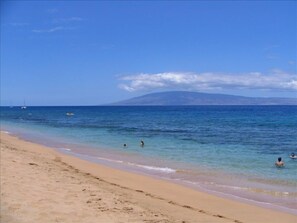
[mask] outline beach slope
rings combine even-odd
[[[198,222],[218,223],[222,222],[279,223],[292,223],[297,222],[297,216],[217,197],[168,182],[118,170],[92,163],[59,153],[47,147],[22,140],[10,135],[1,132],[1,221],[6,223],[41,222],[105,222],[177,222],[181,223]]]

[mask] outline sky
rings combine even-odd
[[[230,94],[255,97],[297,97],[297,1],[86,1],[1,1],[1,105],[22,105],[25,100],[26,105],[97,105],[106,104],[154,92],[177,90]]]

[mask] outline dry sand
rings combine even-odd
[[[36,223],[59,222],[78,222],[82,223],[101,222],[107,223],[112,222],[172,222],[187,223],[191,222],[216,223],[225,222],[264,223],[297,223],[297,216],[234,201],[217,197],[168,182],[109,168],[104,166],[92,163],[59,153],[49,148],[22,140],[2,132],[1,137],[1,223],[24,222]]]

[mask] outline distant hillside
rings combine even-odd
[[[150,105],[159,105],[163,106],[174,105],[297,105],[297,98],[258,98],[238,96],[231,95],[217,94],[200,93],[196,92],[178,91],[172,91],[170,92],[164,92],[148,94],[141,96],[111,104],[114,105],[122,105],[128,106],[139,105],[143,106]]]

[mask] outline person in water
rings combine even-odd
[[[123,147],[126,148],[127,146],[126,142],[124,145],[123,143]]]
[[[279,157],[275,164],[277,168],[278,167],[283,167],[284,166],[284,162],[283,162],[281,157]]]
[[[297,155],[293,152],[292,154],[291,152],[290,158],[295,159],[297,158]]]
[[[142,139],[140,143],[141,147],[145,146],[144,145],[144,141]]]

